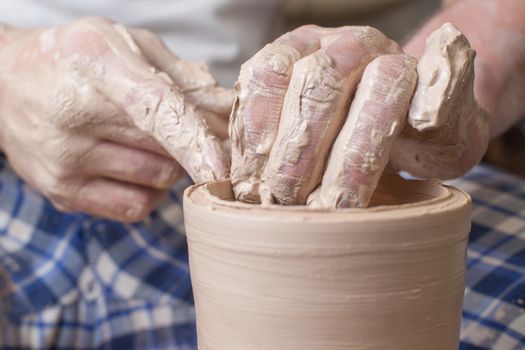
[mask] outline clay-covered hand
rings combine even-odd
[[[391,156],[391,162],[394,167],[420,177],[429,178],[449,179],[461,176],[478,163],[487,149],[489,138],[489,116],[487,111],[479,105],[474,96],[474,60],[476,53],[471,47],[466,37],[450,24],[445,24],[433,33],[427,40],[424,52],[418,63],[418,84],[410,106],[407,125],[394,145]]]
[[[197,183],[225,177],[229,172],[229,159],[220,141],[209,128],[226,137],[227,117],[233,102],[233,91],[218,87],[205,66],[181,60],[174,56],[154,34],[144,30],[129,29],[105,19],[88,17],[57,28],[28,30],[6,28],[1,38],[0,55],[2,62],[0,70],[0,146],[15,171],[31,185],[50,199],[57,208],[66,211],[78,211],[128,222],[141,220],[153,207],[165,191],[187,171]]]
[[[438,39],[431,40],[419,65],[415,59],[403,53],[400,47],[377,30],[369,27],[345,27],[333,29],[305,26],[285,35],[268,45],[243,65],[236,85],[237,99],[230,122],[230,136],[232,140],[232,182],[237,200],[253,203],[304,204],[325,207],[366,207],[390,158],[395,167],[428,177],[454,177],[478,161],[481,154],[468,151],[474,146],[484,152],[487,137],[485,112],[478,106],[472,95],[473,53],[464,37],[452,26],[446,25],[434,34]],[[460,101],[468,101],[462,112],[456,112]],[[413,129],[411,125],[421,130],[433,130],[422,133]],[[440,166],[432,166],[433,158]]]

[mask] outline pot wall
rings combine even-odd
[[[189,248],[191,274],[195,299],[199,350],[422,350],[449,350],[458,348],[461,309],[464,289],[466,251],[470,220],[470,199],[465,193],[433,182],[410,181],[395,179],[391,183],[383,184],[374,199],[372,208],[329,211],[309,210],[304,207],[261,207],[232,201],[231,184],[226,181],[190,187],[185,194],[184,209]],[[406,203],[404,204],[380,206],[384,203]]]

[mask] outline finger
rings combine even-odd
[[[186,102],[181,92],[154,71],[149,63],[141,56],[140,51],[124,27],[108,22],[91,24],[87,22],[81,34],[88,44],[97,41],[96,51],[103,59],[96,61],[101,63],[92,63],[89,67],[97,77],[95,84],[99,90],[128,115],[139,129],[151,134],[183,167],[197,183],[226,177],[229,172],[229,160],[220,142],[210,131],[201,113],[198,112],[193,104]],[[92,47],[88,46],[84,48],[93,56]],[[102,67],[92,67],[93,64],[102,64]],[[74,39],[79,39],[77,34]]]
[[[79,190],[68,209],[86,213],[96,216],[129,223],[141,221],[150,213],[163,197],[165,191],[156,190],[149,188],[102,178],[96,178],[86,182]]]
[[[322,38],[322,49],[302,59],[295,64],[290,84],[285,99],[277,136],[266,167],[263,172],[260,191],[262,203],[275,203],[288,205],[297,204],[305,204],[308,196],[320,182],[328,152],[347,115],[349,102],[356,88],[364,69],[368,63],[381,54],[400,51],[399,46],[374,29],[367,27],[348,27]]]
[[[209,127],[212,130],[213,134],[223,141],[228,139],[228,127],[229,123],[228,120],[214,113],[206,111],[207,110],[202,110],[201,112],[206,120]]]
[[[207,65],[203,63],[197,63],[181,59],[169,50],[158,36],[148,30],[140,29],[130,29],[130,33],[146,58],[152,65],[168,75],[171,79],[181,90],[189,101],[199,107],[207,110],[225,118],[229,117],[235,96],[232,90],[218,86]]]
[[[409,118],[410,125],[404,129],[392,152],[392,163],[396,168],[405,170],[417,176],[447,179],[457,177],[463,174],[479,162],[487,147],[488,133],[488,113],[476,103],[473,92],[475,51],[471,49],[467,40],[456,28],[449,24],[445,24],[431,35],[427,41],[425,50],[418,65],[419,81],[410,107]]]
[[[401,130],[405,123],[410,102],[417,81],[416,60],[407,55],[401,54],[380,56],[368,65],[365,70],[345,123],[333,146],[320,187],[309,196],[308,204],[312,206],[330,208],[366,207],[379,180],[389,160],[390,151],[395,139]]]
[[[97,123],[92,125],[87,125],[80,132],[87,133],[100,140],[112,142],[133,148],[141,149],[147,151],[157,154],[166,158],[173,158],[155,139],[151,134],[145,132],[137,129],[133,122],[129,125],[121,125]]]
[[[285,94],[291,77],[294,64],[302,57],[318,49],[320,44],[318,37],[317,27],[308,26],[284,35],[273,43],[267,45],[248,61],[242,65],[236,86],[237,98],[230,122],[230,137],[232,141],[232,170],[231,179],[236,198],[244,202],[259,203],[259,190],[260,178],[276,136]]]
[[[183,91],[187,99],[198,107],[207,111],[211,112],[226,121],[228,121],[230,116],[235,99],[235,93],[233,89],[229,89],[219,86],[204,88],[193,90],[185,90]]]
[[[184,172],[177,162],[170,158],[166,158],[153,153],[135,148],[126,147],[126,146],[111,142],[102,142],[95,146],[84,158],[81,166],[83,173],[97,177],[103,177],[153,188],[158,189],[169,189],[183,176]]]
[[[475,55],[475,51],[471,49],[467,39],[451,24],[447,23],[437,30],[428,38],[424,52],[418,64],[419,79],[409,113],[409,124],[419,131],[432,130],[444,125],[451,114],[451,110],[457,102],[458,97],[464,89],[467,83],[464,78],[472,78],[473,62]]]

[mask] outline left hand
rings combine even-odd
[[[143,219],[186,170],[197,183],[226,177],[229,172],[229,158],[220,141],[209,129],[208,125],[224,137],[227,123],[227,115],[233,102],[233,92],[219,87],[204,65],[181,60],[169,51],[154,34],[142,29],[130,29],[103,18],[84,18],[54,28],[32,29],[9,28],[5,36],[0,36],[0,97],[0,145],[14,171],[27,183],[46,197],[61,211],[80,212],[121,221],[135,222]]]

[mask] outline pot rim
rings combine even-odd
[[[443,213],[468,207],[470,210],[471,198],[467,193],[450,186],[444,185],[440,180],[409,180],[393,174],[386,179],[390,185],[397,187],[393,192],[412,194],[418,199],[399,204],[379,204],[366,208],[352,208],[338,209],[312,208],[305,206],[292,206],[251,204],[227,199],[233,197],[230,180],[226,179],[190,186],[184,191],[184,205],[196,206],[214,212],[219,211],[224,214],[241,215],[245,214],[253,218],[260,214],[262,220],[267,220],[269,216],[279,220],[297,217],[303,220],[315,219],[316,221],[325,219],[331,221],[363,221],[381,218],[390,219],[424,216],[429,218],[429,214]]]

